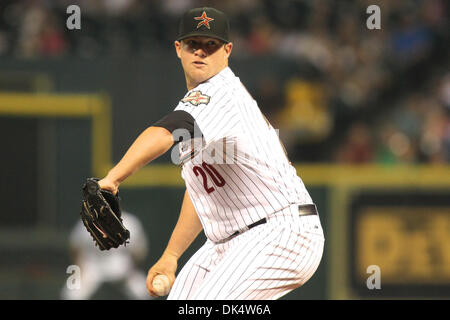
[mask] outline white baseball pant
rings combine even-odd
[[[217,244],[209,240],[194,254],[179,273],[169,295],[167,300],[274,300],[279,298],[308,281],[319,266],[322,257],[324,245],[324,236],[318,215],[299,216],[297,205],[287,208],[268,217],[266,223],[252,228],[224,243]]]

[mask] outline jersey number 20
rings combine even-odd
[[[204,162],[199,166],[194,166],[193,168],[193,172],[194,172],[196,176],[201,175],[203,180],[203,185],[208,194],[214,191],[215,191],[214,187],[208,187],[208,179],[207,175],[211,178],[214,184],[218,187],[222,187],[226,184],[224,179],[217,171],[214,167]]]

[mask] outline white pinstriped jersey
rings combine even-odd
[[[287,207],[291,204],[309,204],[313,202],[302,181],[297,175],[296,170],[289,162],[276,132],[262,114],[257,104],[228,66],[215,76],[188,92],[175,109],[185,111],[192,115],[203,136],[179,143],[180,157],[182,161],[182,175],[192,201],[200,219],[207,238],[215,242],[226,238],[238,230],[245,230],[247,226]]]

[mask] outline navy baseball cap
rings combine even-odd
[[[180,20],[179,25],[177,41],[193,36],[202,36],[214,38],[221,40],[227,43],[229,42],[229,22],[225,13],[214,8],[208,7],[202,7],[189,10],[184,14]]]

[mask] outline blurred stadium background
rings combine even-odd
[[[58,299],[68,277],[65,269],[72,263],[68,251],[68,233],[79,217],[81,185],[86,177],[103,175],[118,160],[141,131],[174,108],[185,92],[184,77],[173,47],[179,14],[192,7],[207,5],[223,10],[230,16],[234,47],[230,64],[280,134],[290,157],[318,205],[327,238],[323,260],[315,276],[303,287],[283,299],[450,298],[450,107],[449,2],[444,0],[359,1],[303,0],[232,0],[210,1],[188,0],[1,0],[0,5],[0,192],[2,205],[0,216],[0,299]],[[121,188],[124,208],[140,217],[148,234],[150,250],[142,269],[150,267],[162,252],[177,218],[183,192],[180,170],[165,155],[129,179]],[[68,30],[66,9],[71,3],[81,7],[81,30]],[[374,3],[381,8],[381,30],[368,30],[366,8]],[[366,270],[372,264],[381,269],[381,289],[368,289],[366,281],[372,274]],[[108,287],[97,293],[95,299],[122,299],[121,294]],[[200,236],[182,262],[204,241]]]

